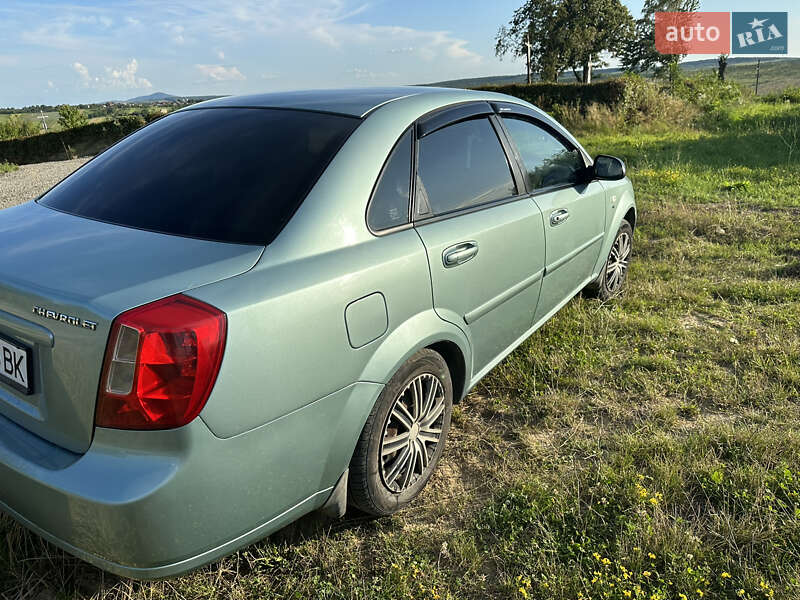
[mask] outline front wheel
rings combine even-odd
[[[610,252],[598,278],[586,288],[589,293],[604,301],[624,293],[632,251],[633,229],[629,222],[624,218],[612,244]]]
[[[363,429],[350,464],[348,487],[349,502],[366,513],[379,516],[391,514],[407,505],[422,491],[436,467],[443,451],[452,413],[453,387],[447,364],[439,354],[429,349],[422,349],[410,358],[391,379],[382,392]]]

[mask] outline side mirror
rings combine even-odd
[[[595,177],[602,180],[618,180],[623,179],[626,175],[626,168],[625,164],[621,159],[607,155],[598,155],[595,159],[593,168]]]

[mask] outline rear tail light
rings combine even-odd
[[[225,314],[212,306],[183,295],[177,295],[124,312],[114,321],[105,357],[98,398],[96,425],[109,428],[147,430],[176,428],[188,424],[201,412],[215,383],[224,351],[227,324]]]

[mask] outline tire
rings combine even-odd
[[[385,387],[369,416],[360,436],[350,464],[348,491],[348,502],[363,512],[377,516],[389,515],[403,508],[418,496],[428,482],[438,463],[444,448],[452,414],[453,396],[453,384],[446,362],[439,354],[429,349],[423,349],[412,356],[397,372]],[[423,398],[421,403],[415,403],[415,396]],[[432,401],[429,394],[432,389],[435,393]],[[438,429],[438,438],[433,442]]]
[[[586,289],[587,294],[598,298],[602,301],[606,301],[621,295],[625,292],[629,265],[632,253],[633,229],[629,222],[623,219],[615,238],[608,256],[597,279],[588,285]]]

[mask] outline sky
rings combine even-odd
[[[501,61],[494,56],[494,36],[523,0],[458,1],[438,0],[117,0],[88,2],[52,0],[0,0],[0,106],[116,101],[159,91],[177,95],[235,94],[298,89],[414,84],[468,77],[523,73],[524,63],[509,57]],[[701,0],[701,11],[789,11],[789,55],[800,56],[800,11],[793,0],[767,0],[757,3],[744,0]],[[623,0],[636,18],[640,15],[642,0]]]

